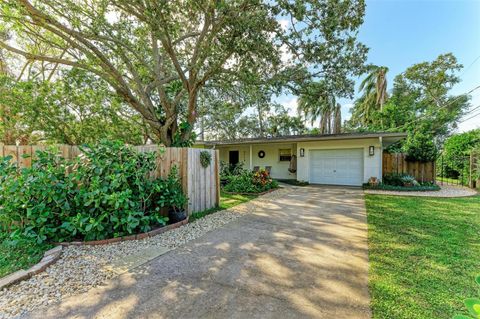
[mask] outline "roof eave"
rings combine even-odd
[[[395,137],[401,139],[406,137],[407,133],[400,132],[398,133],[377,133],[357,134],[359,135],[351,134],[343,134],[315,136],[302,136],[282,138],[275,138],[255,139],[231,141],[205,141],[205,145],[215,146],[228,145],[251,144],[274,143],[302,142],[314,141],[333,140],[360,139],[372,138],[387,137]]]

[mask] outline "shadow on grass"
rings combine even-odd
[[[480,242],[479,238],[480,220],[480,197],[456,198],[403,197],[376,195],[367,195],[366,199],[369,227],[370,286],[374,318],[393,318],[397,319],[408,318],[450,318],[454,315],[464,313],[463,300],[476,294],[473,280],[480,271]]]

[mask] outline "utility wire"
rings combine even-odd
[[[465,119],[463,119],[457,123],[462,123],[476,117],[477,116],[479,116],[480,115],[480,111],[479,113],[477,113]],[[472,111],[480,108],[480,105],[479,105],[472,110]]]
[[[480,55],[475,59],[474,60],[467,68],[463,69],[465,70],[461,73],[460,77],[462,77],[467,71],[468,70],[480,59]]]

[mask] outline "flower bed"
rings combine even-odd
[[[440,189],[441,188],[437,185],[433,184],[429,185],[407,186],[399,186],[383,184],[374,185],[370,185],[367,183],[362,185],[364,189],[380,190],[399,191],[439,191]]]
[[[421,183],[417,181],[414,177],[407,174],[391,173],[384,175],[381,184],[376,177],[370,178],[369,183],[362,184],[364,189],[380,190],[395,191],[439,191],[440,187],[434,183],[428,182]]]
[[[279,187],[278,182],[270,177],[270,173],[265,170],[261,170],[256,172],[252,172],[248,170],[242,169],[236,169],[234,172],[227,175],[221,176],[226,181],[223,189],[226,193],[233,194],[247,194],[251,195],[256,194],[262,194]]]

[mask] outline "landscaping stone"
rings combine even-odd
[[[478,194],[476,190],[468,188],[468,187],[452,185],[440,185],[441,189],[438,191],[396,191],[380,190],[376,190],[368,189],[364,191],[367,194],[380,194],[384,195],[405,196],[435,197],[462,197],[473,196]]]
[[[252,212],[259,205],[263,205],[265,201],[281,198],[289,189],[281,189],[230,209],[218,212],[166,232],[161,228],[163,232],[155,236],[139,240],[123,241],[106,245],[88,246],[80,242],[76,245],[71,245],[63,248],[61,258],[43,272],[12,286],[0,290],[0,319],[14,318],[26,312],[44,308],[68,296],[85,292],[94,287],[102,285],[109,279],[117,276],[117,272],[111,267],[114,261],[132,256],[144,249],[173,249],[178,247],[234,220],[246,213]]]

